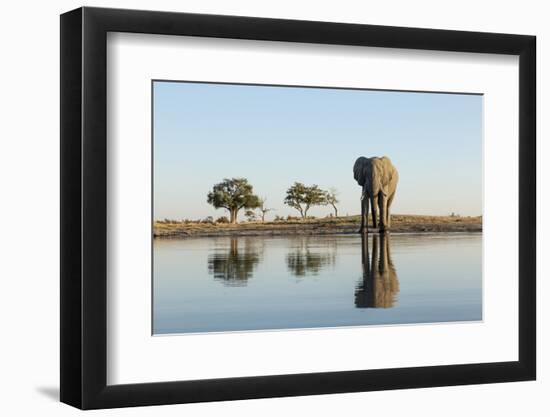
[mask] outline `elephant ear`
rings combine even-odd
[[[395,174],[395,169],[393,165],[388,157],[385,156],[381,158],[383,162],[383,182],[386,184],[390,184],[392,181]]]
[[[399,176],[397,170],[394,165],[390,162],[389,177],[389,183],[395,182],[395,184],[398,180]]]
[[[388,182],[387,182],[388,184],[392,182],[393,176],[393,171],[394,170],[390,169],[388,171],[388,179],[387,177]]]
[[[354,172],[354,178],[358,183],[359,185],[363,186],[365,183],[367,176],[367,170],[368,162],[367,158],[363,157],[361,157],[356,160],[353,170]]]

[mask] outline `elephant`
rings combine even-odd
[[[370,158],[360,157],[356,160],[353,170],[354,174],[354,178],[362,188],[361,203],[361,225],[358,233],[361,233],[368,230],[368,219],[369,201],[372,208],[372,217],[373,227],[377,229],[377,206],[380,212],[379,215],[379,231],[383,232],[391,227],[391,223],[390,208],[396,193],[397,185],[399,177],[398,171],[387,156]]]

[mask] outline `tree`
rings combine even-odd
[[[260,199],[254,194],[252,185],[248,183],[248,180],[244,178],[234,178],[228,179],[226,178],[220,183],[214,185],[212,191],[207,194],[207,202],[213,205],[216,209],[220,208],[224,208],[228,210],[230,214],[230,223],[236,224],[239,210],[243,208],[252,209],[259,207],[260,203]]]
[[[330,205],[332,206],[335,212],[335,217],[338,217],[338,212],[337,203],[338,205],[339,201],[337,198],[338,192],[335,188],[331,188],[330,190],[325,193],[325,204]]]
[[[293,208],[299,211],[303,220],[307,217],[307,213],[311,206],[322,205],[326,204],[325,191],[321,190],[317,185],[307,186],[296,181],[287,191],[284,203]]]
[[[249,222],[252,222],[256,220],[256,213],[252,210],[246,210],[245,212],[245,216]]]
[[[262,223],[265,221],[265,216],[267,212],[274,210],[275,209],[268,208],[265,206],[267,199],[268,198],[264,197],[259,200],[260,205],[259,206],[259,210],[261,213],[261,215],[260,215]]]

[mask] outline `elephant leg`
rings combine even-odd
[[[365,230],[365,219],[367,215],[368,217],[368,205],[365,204],[367,203],[368,204],[368,198],[363,194],[361,198],[361,221],[360,228],[358,232],[361,233]],[[368,225],[368,220],[367,223]]]
[[[378,198],[378,202],[380,214],[379,215],[380,219],[379,224],[379,229],[381,232],[385,231],[386,223],[386,207],[387,199],[385,195],[381,193],[380,194]]]
[[[371,196],[370,200],[371,206],[372,216],[373,228],[377,228],[377,213],[378,197],[376,196]]]
[[[362,218],[362,231],[368,231],[368,223],[369,203],[369,199],[367,195],[365,195],[363,199],[363,206],[364,212]]]
[[[391,226],[391,219],[390,208],[395,195],[395,193],[390,196],[389,197],[387,202],[386,219],[386,224],[387,228],[390,228]]]

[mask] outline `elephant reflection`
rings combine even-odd
[[[246,286],[248,279],[252,277],[254,270],[261,260],[261,249],[254,243],[253,239],[244,239],[244,243],[243,247],[239,247],[239,239],[233,236],[230,240],[229,252],[215,253],[208,257],[208,272],[213,275],[215,280],[219,280],[228,286]]]
[[[322,269],[330,265],[334,264],[336,256],[336,241],[320,241],[306,237],[295,239],[294,250],[286,255],[286,261],[288,269],[292,274],[298,277],[303,277],[309,275],[318,275]]]
[[[362,249],[363,279],[358,283],[355,292],[355,306],[358,308],[390,308],[394,306],[399,290],[399,284],[398,277],[391,258],[390,247],[390,236],[386,234],[375,235],[372,236],[372,260],[369,255],[369,241],[368,236],[362,235],[361,241]]]

